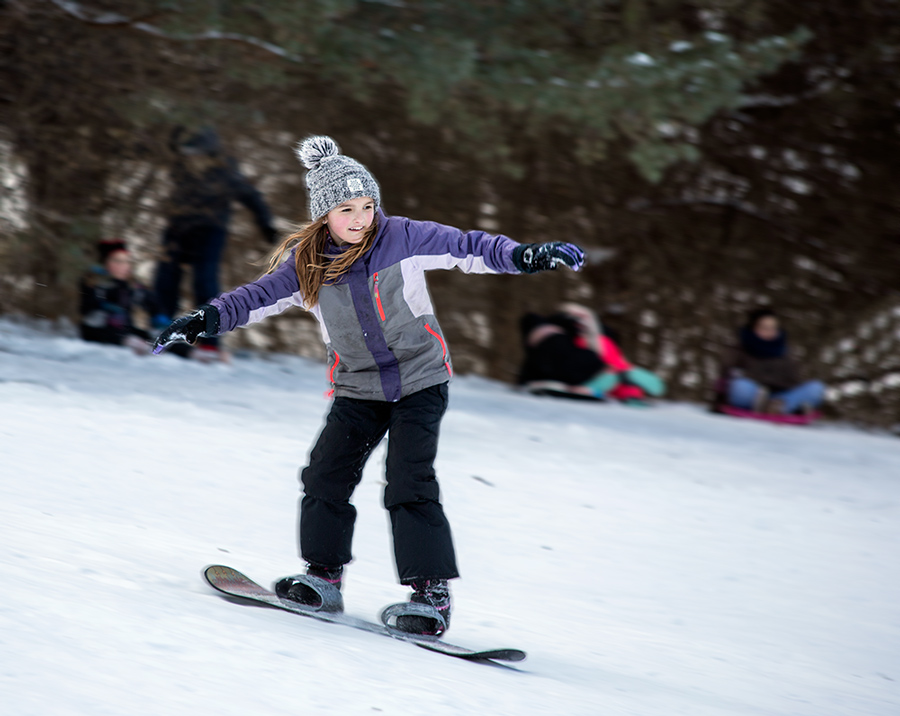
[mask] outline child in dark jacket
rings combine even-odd
[[[302,476],[304,491],[300,512],[300,548],[307,565],[306,574],[281,579],[275,591],[312,609],[342,607],[335,591],[341,588],[343,566],[351,560],[351,544],[356,511],[349,498],[362,476],[363,466],[382,438],[389,432],[384,503],[390,515],[396,565],[401,583],[413,589],[409,603],[389,606],[381,616],[388,626],[412,633],[443,634],[450,621],[449,579],[459,577],[449,524],[441,506],[434,466],[440,422],[447,407],[451,359],[425,283],[426,270],[458,268],[467,273],[534,273],[564,264],[578,271],[583,262],[583,252],[575,245],[559,242],[521,245],[506,236],[461,230],[436,223],[386,215],[382,210],[379,184],[363,165],[341,154],[335,142],[327,137],[310,137],[298,147],[298,156],[306,167],[311,222],[286,239],[272,257],[268,273],[256,281],[222,295],[175,322],[158,337],[155,353],[176,341],[194,342],[200,336],[218,335],[298,305],[318,318],[327,351],[334,402]]]
[[[139,354],[149,353],[149,332],[135,326],[132,312],[136,308],[144,310],[151,317],[157,310],[157,302],[152,292],[132,278],[132,260],[126,245],[122,240],[106,240],[98,245],[100,263],[82,278],[80,286],[80,333],[83,340],[116,345],[126,345]]]

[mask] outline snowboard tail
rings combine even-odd
[[[274,592],[258,584],[237,570],[223,565],[210,565],[203,570],[203,577],[207,583],[222,594],[263,604],[286,611],[323,621],[342,625],[408,642],[425,649],[467,660],[483,661],[517,662],[526,659],[526,653],[518,649],[503,648],[497,649],[475,650],[447,643],[435,637],[411,634],[337,612],[319,611],[307,608],[298,603],[282,599]]]

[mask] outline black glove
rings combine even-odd
[[[526,244],[520,245],[514,249],[512,259],[515,266],[520,272],[529,274],[547,270],[553,270],[562,262],[577,272],[584,264],[584,253],[582,249],[574,244],[562,242],[550,242],[538,244]]]
[[[206,304],[199,307],[190,313],[175,320],[159,334],[153,348],[153,354],[159,354],[170,345],[179,342],[195,343],[200,336],[212,336],[218,334],[219,322],[219,311],[212,305]]]

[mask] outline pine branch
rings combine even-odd
[[[303,63],[304,59],[300,56],[289,52],[283,48],[261,39],[243,34],[211,30],[199,33],[183,34],[173,34],[147,22],[145,18],[130,18],[116,13],[100,12],[85,8],[79,3],[68,0],[49,0],[52,4],[70,16],[86,24],[107,27],[126,27],[172,41],[182,42],[195,41],[228,41],[252,46],[294,63]]]

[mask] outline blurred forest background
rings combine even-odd
[[[76,318],[78,277],[95,259],[96,240],[124,236],[139,259],[138,276],[152,281],[169,185],[167,136],[174,125],[214,126],[273,209],[284,232],[307,217],[303,173],[292,146],[309,133],[328,133],[378,177],[387,213],[504,233],[521,242],[568,240],[586,247],[590,263],[580,275],[565,271],[525,278],[433,272],[428,277],[457,370],[514,382],[521,356],[518,320],[525,311],[549,312],[561,300],[576,300],[597,310],[632,360],[662,374],[676,399],[707,400],[720,355],[749,309],[766,304],[780,311],[800,359],[831,387],[829,412],[836,417],[900,430],[900,206],[896,197],[900,155],[900,3],[896,0],[452,0],[0,0],[0,314]],[[324,355],[313,320],[298,310],[229,337],[233,345]],[[227,288],[257,277],[267,249],[246,211],[238,208],[221,274]]]

